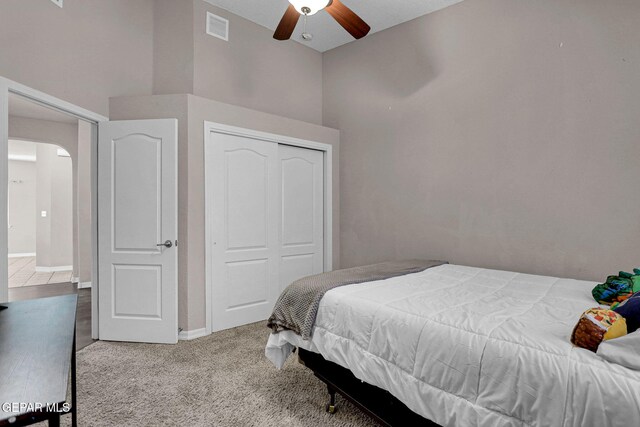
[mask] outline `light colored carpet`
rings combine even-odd
[[[291,358],[280,372],[264,357],[264,348],[269,331],[263,322],[216,333],[207,337],[174,345],[131,344],[99,341],[78,352],[79,426],[251,426],[262,427],[279,426],[370,426],[376,423],[338,396],[339,411],[333,415],[327,414],[324,409],[328,399],[326,388],[308,369],[298,363],[296,355]],[[69,424],[70,416],[64,416],[64,423]]]

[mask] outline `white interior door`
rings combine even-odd
[[[323,153],[319,151],[284,145],[279,145],[280,197],[281,202],[279,287],[280,292],[295,280],[309,275],[322,273],[324,262],[323,226],[324,194],[324,174]]]
[[[243,137],[224,134],[211,134],[214,139],[213,150],[208,150],[208,163],[214,176],[213,209],[212,276],[213,280],[212,295],[212,330],[216,331],[262,320],[268,317],[278,295],[278,229],[272,225],[277,224],[278,214],[278,145]]]
[[[177,119],[100,122],[98,149],[98,189],[99,281],[99,339],[106,340],[163,343],[176,343],[178,334],[177,309]]]

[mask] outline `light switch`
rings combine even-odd
[[[47,218],[47,211],[41,211],[41,217],[45,218],[46,216]]]

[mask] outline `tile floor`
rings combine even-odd
[[[44,273],[35,271],[36,263],[35,257],[21,257],[19,258],[8,258],[9,270],[9,288],[14,288],[28,286],[44,285],[46,284],[71,282],[72,271],[52,272]]]

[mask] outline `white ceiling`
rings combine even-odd
[[[344,4],[350,8],[371,26],[370,34],[378,32],[462,1],[456,0],[342,0]],[[203,0],[270,29],[274,31],[289,4],[288,0]],[[305,42],[301,38],[303,19],[299,20],[292,39],[321,52],[326,51],[355,40],[329,16],[326,11],[321,11],[308,18],[307,31],[313,34],[315,38],[310,42]]]

